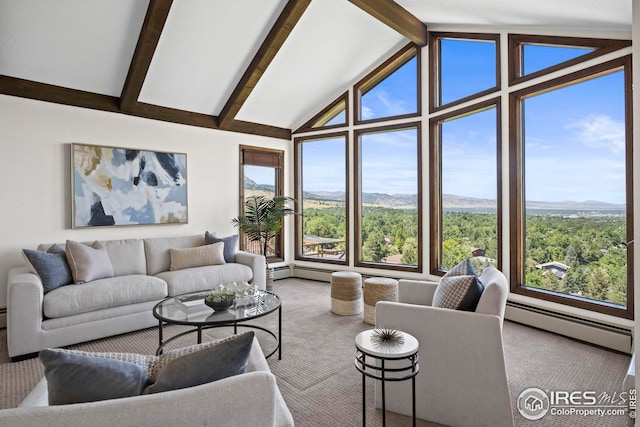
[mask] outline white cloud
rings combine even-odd
[[[624,122],[614,120],[608,116],[602,115],[589,115],[587,118],[580,120],[570,122],[564,127],[568,130],[574,130],[576,138],[588,148],[607,148],[615,153],[622,152],[625,148],[625,126]]]

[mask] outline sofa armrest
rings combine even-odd
[[[238,251],[235,256],[235,262],[249,266],[253,272],[253,278],[252,283],[256,284],[259,289],[266,290],[266,263],[265,256],[243,251]]]
[[[431,306],[438,283],[430,281],[423,281],[400,279],[398,287],[398,301],[403,303],[425,305]]]
[[[43,318],[43,302],[44,294],[42,282],[38,276],[32,273],[25,267],[17,267],[9,270],[7,288],[7,336],[8,352],[10,357],[27,354],[37,351],[41,348],[38,343],[34,342],[40,335]]]

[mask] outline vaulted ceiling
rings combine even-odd
[[[492,27],[593,30],[631,32],[631,0],[395,0],[117,0],[0,0],[0,93],[192,125],[265,135],[288,139],[294,130],[393,52],[410,41],[422,45],[426,42],[426,29],[431,26]]]

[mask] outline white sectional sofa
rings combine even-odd
[[[47,379],[41,380],[18,408],[0,410],[0,425],[16,427],[35,427],[40,426],[59,427],[164,426],[188,425],[209,426],[264,426],[285,427],[294,425],[294,420],[282,397],[258,342],[254,340],[245,373],[194,387],[154,394],[85,403],[48,406]]]
[[[152,307],[163,298],[189,292],[207,290],[232,281],[253,281],[261,290],[266,288],[265,261],[263,256],[240,251],[236,252],[233,261],[222,264],[171,270],[171,249],[194,248],[205,245],[204,233],[199,235],[159,238],[113,240],[99,241],[100,245],[105,248],[113,268],[114,277],[100,279],[77,285],[62,286],[45,293],[40,277],[25,267],[16,267],[9,271],[7,287],[7,336],[9,356],[14,360],[21,356],[30,355],[46,348],[64,346],[155,326],[159,323],[152,315]],[[38,249],[45,250],[51,245],[42,244]]]

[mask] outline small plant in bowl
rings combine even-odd
[[[228,289],[224,288],[220,288],[211,293],[205,297],[205,304],[210,307],[214,309],[215,312],[222,311],[226,311],[234,302],[236,297],[234,292]]]

